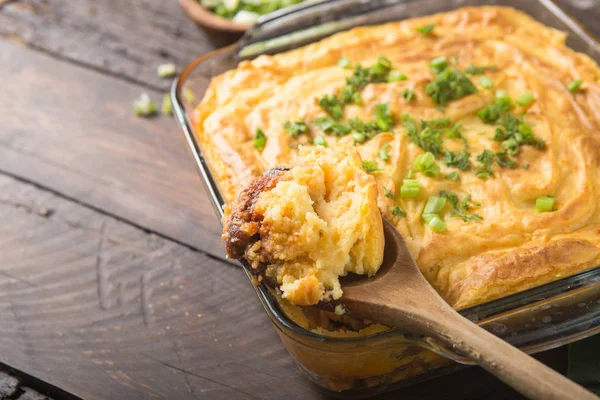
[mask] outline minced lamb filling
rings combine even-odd
[[[334,150],[322,147],[305,147],[300,149],[300,155],[292,166],[269,170],[239,194],[236,200],[225,209],[223,239],[226,243],[228,257],[247,260],[258,281],[266,280],[281,291],[282,297],[297,305],[313,305],[319,302],[340,298],[342,294],[339,278],[350,272],[370,276],[376,273],[383,260],[384,238],[381,216],[377,203],[377,183],[374,177],[365,172],[358,152],[351,148]]]

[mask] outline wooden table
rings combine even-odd
[[[144,120],[131,115],[132,100],[145,91],[158,100],[171,83],[156,76],[156,66],[167,61],[181,66],[233,38],[201,31],[182,14],[174,0],[16,0],[0,0],[0,216],[0,245],[0,363],[0,399],[43,399],[42,393],[57,399],[156,399],[313,399],[326,397],[301,374],[276,335],[241,270],[223,260],[223,248],[219,240],[220,228],[175,121],[167,116]],[[478,368],[473,368],[386,396],[449,399],[458,397],[476,399],[520,398],[517,394]],[[568,8],[600,36],[600,5],[587,9]],[[565,348],[540,355],[544,361],[564,372]]]

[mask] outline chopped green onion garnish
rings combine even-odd
[[[283,125],[287,133],[292,137],[297,137],[299,134],[307,132],[307,126],[304,122],[296,121],[286,121]]]
[[[463,171],[467,171],[471,169],[470,153],[464,149],[459,152],[446,151],[444,154],[444,161],[447,166],[459,169]]]
[[[330,95],[326,95],[318,100],[318,105],[328,114],[336,120],[340,120],[343,115],[343,109],[339,99],[334,93]]]
[[[266,144],[266,137],[262,129],[261,128],[257,128],[255,134],[255,136],[252,143],[255,148],[260,149],[264,148]]]
[[[419,33],[426,35],[430,33],[434,30],[435,25],[433,24],[429,24],[417,28],[416,31]]]
[[[172,115],[172,109],[171,98],[169,93],[165,93],[163,97],[163,101],[162,103],[161,110],[164,115]]]
[[[434,58],[429,65],[433,72],[438,73],[442,72],[446,68],[448,64],[447,65],[446,57],[442,56]]]
[[[464,72],[470,75],[479,75],[484,73],[489,70],[490,71],[494,71],[498,70],[496,65],[478,67],[473,65],[470,65]]]
[[[534,100],[534,96],[532,92],[530,91],[526,91],[520,96],[516,99],[516,103],[522,107],[526,107],[530,105],[533,101]]]
[[[529,169],[529,165],[530,164],[526,163],[522,165],[522,168],[526,170]]]
[[[426,152],[416,158],[413,164],[415,170],[424,173],[425,175],[433,178],[436,177],[440,170],[439,166],[435,162],[435,156],[430,152]]]
[[[422,169],[426,169],[435,163],[435,156],[430,152],[426,152],[418,156],[414,163],[415,166],[417,170]]]
[[[415,96],[414,94],[414,90],[409,88],[404,88],[402,92],[402,97],[408,102],[409,102],[413,100]]]
[[[379,154],[379,158],[384,161],[388,161],[390,156],[389,156],[388,152],[391,147],[391,145],[389,144],[387,144],[380,149]]]
[[[322,136],[318,136],[313,139],[313,144],[315,145],[319,145],[324,147],[328,147],[328,145],[324,137]]]
[[[133,106],[133,111],[135,115],[140,116],[144,116],[146,117],[156,115],[157,111],[156,104],[152,101],[147,93],[142,93],[139,98],[134,101]]]
[[[418,196],[420,189],[419,187],[406,186],[402,186],[401,189],[401,197],[406,198],[414,198]]]
[[[486,88],[490,89],[489,88],[493,87],[493,81],[489,78],[485,76],[481,76],[479,80],[480,83],[482,87]]]
[[[350,61],[347,57],[343,56],[338,60],[338,65],[342,68],[348,68],[350,65]]]
[[[162,64],[158,66],[157,71],[158,76],[162,78],[172,77],[172,76],[176,75],[177,71],[176,67],[174,64],[170,63],[168,64]]]
[[[583,84],[583,81],[581,79],[577,79],[577,80],[572,81],[567,87],[570,92],[575,92],[579,90],[581,85]]]
[[[252,143],[255,148],[260,149],[264,148],[266,144],[266,137],[262,129],[261,128],[257,128],[255,132],[255,136]]]
[[[394,199],[395,197],[394,193],[390,190],[388,188],[384,188],[384,192],[385,196],[386,197]]]
[[[554,207],[555,199],[554,197],[546,196],[541,196],[536,199],[536,207],[537,211],[542,212],[548,212],[553,211]]]
[[[426,221],[427,226],[435,232],[440,233],[444,232],[447,228],[447,224],[441,219],[441,217],[436,214],[423,214],[422,218]]]
[[[366,160],[362,161],[362,167],[367,173],[378,171],[379,169],[376,161],[372,160]]]
[[[445,176],[446,178],[447,179],[456,182],[460,182],[460,178],[458,173],[457,171],[453,171]]]
[[[480,179],[484,179],[489,176],[493,176],[493,170],[492,170],[496,155],[491,151],[486,148],[483,152],[476,157],[476,160],[480,162],[480,163],[477,167],[475,172],[476,176]]]
[[[338,122],[329,117],[325,117],[318,120],[319,127],[325,132],[329,133],[335,136],[343,136],[349,134],[352,130],[349,125],[341,122]]]
[[[392,128],[394,124],[394,120],[390,108],[390,104],[388,101],[387,103],[377,104],[375,107],[375,122],[378,128],[382,131],[388,131]]]
[[[351,133],[355,143],[361,143],[365,141],[366,139],[366,138],[365,134],[357,132]]]
[[[424,212],[421,216],[422,220],[427,224],[428,223],[432,220],[435,215],[436,214],[426,214]]]
[[[434,196],[430,196],[423,211],[423,214],[439,213],[443,208],[446,202],[446,198],[444,197]]]
[[[394,70],[390,72],[388,78],[388,82],[398,82],[402,81],[407,80],[407,76],[403,73],[399,71]]]
[[[402,211],[398,205],[395,205],[393,209],[392,210],[392,214],[395,216],[399,216],[404,217],[406,216],[406,212]]]
[[[425,87],[425,93],[432,98],[435,103],[443,107],[451,101],[459,100],[464,97],[477,92],[477,89],[471,80],[462,72],[450,68],[446,68],[444,60],[433,63],[432,70],[437,73],[433,80],[428,83]]]
[[[408,198],[413,198],[418,196],[420,190],[420,186],[418,181],[414,179],[404,179],[401,188],[401,197]]]

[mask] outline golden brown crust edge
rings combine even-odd
[[[600,265],[600,250],[588,241],[576,239],[557,239],[541,245],[528,248],[519,248],[499,257],[490,260],[489,254],[472,258],[469,262],[467,267],[471,270],[467,277],[449,291],[447,299],[456,309],[461,309],[478,304],[487,302],[509,294],[516,293],[551,282]]]

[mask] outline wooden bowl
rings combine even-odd
[[[179,3],[184,12],[193,20],[197,23],[207,28],[220,31],[233,32],[245,32],[251,25],[235,23],[228,19],[221,17],[206,9],[196,0],[179,0]]]

